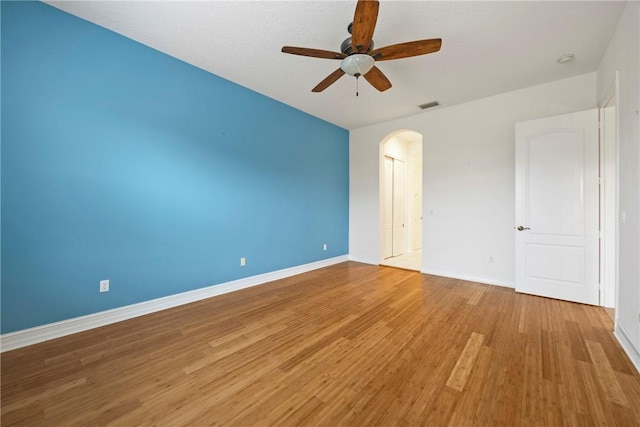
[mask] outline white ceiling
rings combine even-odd
[[[282,54],[279,49],[284,45],[339,51],[340,43],[349,36],[346,29],[353,17],[356,1],[307,1],[100,1],[46,2],[54,6],[263,94],[345,128],[350,129],[420,113],[418,105],[436,100],[444,107],[525,87],[595,71],[617,24],[625,2],[601,1],[545,1],[537,2],[381,1],[374,39],[376,47],[419,39],[442,38],[442,51],[430,55],[377,63],[394,87],[380,94],[363,79],[359,81],[360,97],[355,96],[355,79],[346,75],[322,93],[312,93],[311,89],[339,66],[339,61]],[[556,63],[556,58],[567,53],[575,53],[575,62],[563,65]]]

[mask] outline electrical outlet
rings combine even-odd
[[[101,280],[100,283],[99,290],[102,294],[102,292],[107,292],[109,291],[109,287],[110,285],[109,280]]]
[[[495,262],[495,258],[494,256],[490,256],[489,259],[489,263],[493,263]]]
[[[323,244],[323,250],[326,251],[327,251],[327,244]]]
[[[241,257],[240,260],[240,266],[246,266],[246,259],[245,257]]]

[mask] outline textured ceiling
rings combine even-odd
[[[419,39],[443,38],[441,52],[419,57],[377,63],[394,86],[383,94],[378,92],[361,79],[359,83],[360,97],[355,96],[356,85],[354,77],[345,76],[321,93],[312,93],[311,88],[340,66],[339,61],[282,54],[280,50],[283,45],[299,46],[338,51],[341,41],[350,36],[345,29],[353,17],[356,1],[213,1],[205,2],[163,1],[80,1],[47,3],[194,65],[347,129],[352,129],[405,116],[423,113],[417,106],[435,100],[443,107],[538,84],[595,71],[614,30],[624,6],[623,2],[599,1],[487,2],[389,1],[381,2],[374,40],[376,47]],[[563,65],[556,64],[556,58],[567,53],[575,54],[575,62]]]

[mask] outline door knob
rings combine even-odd
[[[530,230],[530,228],[528,227],[518,226],[517,229],[519,231]]]

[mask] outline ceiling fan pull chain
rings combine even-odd
[[[358,77],[360,76],[356,76],[356,95],[358,98],[359,94],[358,85],[358,79],[359,81]]]

